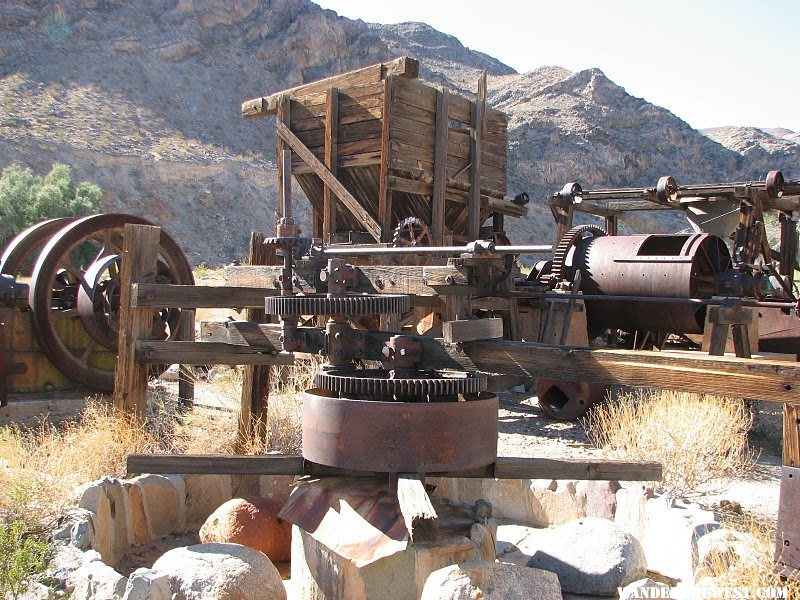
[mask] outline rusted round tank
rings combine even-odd
[[[712,234],[691,234],[657,235],[601,236],[586,239],[578,244],[572,259],[574,267],[581,270],[581,290],[587,295],[615,295],[637,297],[696,298],[710,297],[716,293],[718,275],[731,267],[730,255],[724,241]],[[615,329],[694,333],[702,332],[705,319],[705,307],[687,303],[586,300],[587,315],[591,332],[598,332],[610,328]]]

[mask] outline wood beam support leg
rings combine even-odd
[[[155,281],[157,269],[161,229],[155,226],[128,224],[124,228],[124,239],[121,263],[121,294],[120,301],[121,311],[118,354],[115,378],[114,406],[116,410],[131,415],[140,420],[144,420],[147,408],[147,394],[148,366],[135,362],[136,341],[151,339],[153,327],[153,309],[149,307],[132,307],[132,283]]]
[[[337,88],[332,88],[327,91],[326,102],[325,131],[325,164],[334,177],[338,177],[338,107],[339,93]],[[323,242],[328,243],[332,241],[331,236],[337,232],[337,198],[329,186],[324,184],[323,201],[323,223],[322,236]]]
[[[426,491],[424,483],[417,473],[399,473],[397,484],[397,500],[410,538],[413,543],[435,542],[439,529],[439,519]]]
[[[278,179],[277,183],[278,191],[278,211],[281,216],[287,216],[287,205],[285,195],[285,191],[287,188],[291,189],[291,159],[289,162],[289,169],[287,173],[284,158],[284,153],[289,149],[284,139],[279,136],[277,138],[277,152],[278,168],[277,175]],[[290,100],[287,98],[282,98],[278,104],[277,122],[285,124],[287,128],[290,127]]]
[[[487,73],[483,72],[478,83],[477,101],[473,106],[470,151],[471,166],[470,171],[470,189],[468,203],[468,237],[470,241],[479,239],[481,222],[480,214],[481,186],[482,141],[485,131],[485,114]]]
[[[431,223],[432,245],[437,246],[444,245],[445,211],[445,200],[447,173],[447,153],[449,126],[449,91],[445,89],[437,92],[435,145],[434,150],[434,174],[431,215]]]
[[[193,407],[195,394],[195,378],[193,365],[181,364],[179,368],[178,391],[179,400],[182,405],[187,408]],[[191,309],[181,309],[180,329],[178,339],[182,341],[195,341],[195,310]]]
[[[389,188],[389,167],[391,160],[390,129],[392,108],[394,100],[395,79],[393,75],[385,79],[384,88],[383,115],[381,138],[381,167],[379,187],[378,212],[378,221],[380,229],[380,242],[390,242],[392,231],[392,192]]]

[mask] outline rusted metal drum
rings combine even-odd
[[[758,351],[763,352],[770,352],[790,354],[794,354],[800,358],[800,318],[794,310],[770,309],[760,308],[758,312],[758,330],[759,334]]]
[[[590,407],[604,400],[609,388],[603,384],[559,380],[540,378],[537,383],[536,390],[539,406],[549,417],[560,420],[572,420],[578,418],[586,413]]]
[[[730,269],[731,263],[729,251],[722,239],[709,234],[598,236],[579,242],[574,251],[573,266],[582,272],[581,289],[585,294],[618,295],[635,297],[706,298],[716,294],[719,274]],[[615,329],[694,333],[702,333],[705,318],[705,307],[688,303],[656,302],[639,303],[624,301],[586,300],[587,314],[590,330],[597,332],[610,328]]]
[[[352,470],[394,473],[401,472],[416,472],[425,473],[466,470],[483,467],[496,462],[498,430],[498,397],[483,393],[480,399],[458,402],[387,402],[333,397],[333,393],[317,389],[305,391],[303,398],[303,457],[315,463]]]

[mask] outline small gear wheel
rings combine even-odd
[[[427,223],[416,217],[408,217],[399,222],[393,233],[393,247],[409,247],[430,246],[432,243],[431,233]]]
[[[571,229],[562,237],[555,250],[551,270],[550,279],[551,285],[563,280],[572,281],[574,274],[573,264],[567,264],[570,259],[571,251],[583,240],[594,237],[605,236],[606,232],[603,228],[593,225],[587,224],[575,227]]]
[[[289,316],[316,315],[346,315],[353,316],[391,314],[401,314],[410,310],[410,296],[392,294],[372,295],[329,296],[319,294],[299,296],[269,296],[265,298],[265,312],[270,315]]]
[[[487,377],[481,373],[436,370],[408,371],[403,370],[395,371],[380,369],[357,370],[344,368],[321,371],[316,375],[316,383],[319,388],[342,394],[353,394],[371,396],[429,396],[433,397],[460,394],[476,394],[487,390]]]

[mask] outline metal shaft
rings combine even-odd
[[[792,309],[797,308],[797,304],[788,302],[772,302],[733,298],[734,299],[663,297],[635,296],[563,293],[531,292],[518,291],[507,293],[510,298],[574,300],[576,299],[589,300],[670,303],[684,303],[700,305],[717,306],[727,305],[759,308]]]
[[[458,255],[472,252],[468,246],[421,246],[419,247],[327,247],[317,247],[313,250],[318,254],[326,257],[339,256],[350,256],[399,255],[408,254],[412,255],[429,254],[441,254]],[[485,250],[486,255],[497,254],[503,255],[510,254],[552,254],[552,245],[512,245],[510,246],[494,246],[492,250]]]

